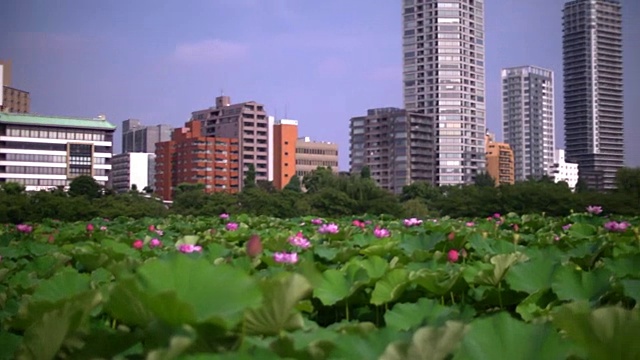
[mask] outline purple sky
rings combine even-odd
[[[295,119],[299,120],[301,136],[307,135],[317,140],[338,142],[340,146],[340,169],[348,169],[348,119],[375,107],[402,106],[401,19],[401,0],[191,0],[187,1],[127,0],[3,0],[0,13],[0,58],[13,59],[13,85],[31,92],[32,111],[43,114],[91,117],[102,113],[118,127],[125,118],[139,118],[146,124],[165,123],[180,127],[189,118],[191,111],[211,106],[222,89],[234,102],[254,100],[265,104],[270,114]],[[559,147],[564,143],[562,129],[561,18],[562,0],[486,0],[487,124],[501,139],[500,110],[500,68],[521,65],[537,65],[555,70],[556,82],[556,140]],[[623,0],[624,24],[626,152],[628,165],[640,166],[640,45],[640,22],[634,21],[640,14],[640,0]],[[115,149],[120,152],[120,132]]]

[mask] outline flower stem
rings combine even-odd
[[[498,284],[498,296],[500,309],[503,309],[502,291],[501,281]]]

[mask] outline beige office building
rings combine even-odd
[[[338,173],[338,144],[329,142],[312,141],[309,137],[298,138],[296,145],[296,175],[301,179],[312,171],[320,167],[331,167],[334,173]]]
[[[268,118],[263,105],[254,101],[231,104],[230,96],[218,96],[214,107],[192,112],[192,119],[201,121],[203,125],[205,136],[220,138],[235,138],[239,139],[241,179],[244,179],[248,164],[253,164],[256,172],[256,180],[268,180],[269,164],[269,129]],[[241,187],[243,181],[239,181]]]
[[[0,111],[11,113],[30,113],[30,96],[29,92],[12,87],[12,63],[8,60],[0,60],[0,84],[2,84],[2,96],[0,99]]]

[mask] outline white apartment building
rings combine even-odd
[[[524,181],[530,178],[538,179],[549,174],[554,163],[555,138],[554,133],[554,75],[552,71],[534,66],[522,66],[503,69],[501,73],[502,81],[502,118],[504,142],[510,145],[514,153],[514,159],[515,181]]]
[[[556,183],[564,181],[568,184],[569,188],[573,191],[575,190],[578,180],[579,176],[579,169],[577,163],[567,163],[565,160],[565,149],[556,149],[554,152],[554,163],[551,175]]]
[[[75,177],[82,175],[92,176],[100,185],[105,185],[110,177],[113,142],[113,134],[116,128],[101,115],[93,119],[45,116],[29,114],[0,113],[0,183],[15,182],[24,185],[27,191],[36,191],[68,186]]]
[[[426,114],[428,122],[435,124],[435,137],[434,142],[436,156],[432,171],[435,175],[435,183],[439,185],[453,185],[473,183],[477,174],[485,170],[485,71],[484,0],[402,0],[403,30],[403,93],[405,110],[410,113]],[[425,132],[432,130],[423,127]]]
[[[124,153],[122,154],[114,155],[112,163],[111,184],[113,190],[119,193],[129,192],[134,185],[139,192],[143,192],[146,187],[154,188],[155,168],[155,153]]]

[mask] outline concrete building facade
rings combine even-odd
[[[395,193],[400,193],[403,186],[408,185],[416,181],[425,181],[429,183],[434,183],[434,150],[435,138],[432,118],[423,114],[411,113],[403,109],[395,108],[369,109],[366,116],[350,118],[350,173],[359,173],[364,166],[369,166],[372,177],[378,185]]]
[[[301,137],[296,140],[295,145],[295,173],[301,180],[308,174],[319,167],[331,167],[332,171],[337,174],[339,170],[339,149],[338,144],[330,142],[316,141],[312,141],[310,137]]]
[[[192,119],[202,122],[204,135],[209,137],[232,138],[238,139],[240,154],[240,164],[241,178],[244,179],[248,164],[253,164],[256,172],[256,180],[269,180],[269,170],[270,166],[269,159],[269,121],[263,105],[254,101],[232,104],[229,96],[218,96],[215,107],[192,112]]]
[[[486,172],[495,180],[496,186],[502,185],[515,184],[514,155],[512,150],[509,144],[501,142],[494,142],[495,137],[492,133],[487,133],[486,138]]]
[[[132,190],[134,185],[138,192],[144,192],[145,188],[153,188],[154,184],[155,170],[155,153],[139,153],[124,153],[113,156],[110,182],[112,189],[118,193],[124,193]]]
[[[36,191],[60,187],[67,187],[74,178],[81,175],[92,176],[100,185],[106,185],[110,175],[113,146],[113,134],[116,128],[102,116],[91,119],[7,113],[0,113],[0,183],[9,182],[16,182],[25,186],[27,191]]]
[[[158,143],[156,144],[155,159],[155,193],[161,196],[163,200],[172,200],[175,188],[182,183],[197,184],[203,184],[205,192],[237,192],[242,181],[239,169],[239,143],[237,138],[225,138],[205,136],[201,121],[191,120],[182,128],[174,129],[172,140]]]
[[[520,66],[501,70],[502,88],[502,121],[504,142],[510,145],[514,153],[515,165],[515,181],[524,181],[530,178],[538,179],[549,175],[554,163],[555,138],[554,133],[554,76],[553,71],[534,66]]]
[[[424,114],[434,119],[436,130],[436,143],[435,183],[441,185],[469,184],[474,182],[476,174],[485,169],[485,115],[484,14],[484,2],[479,0],[450,0],[446,2],[434,0],[403,0],[402,4],[403,14],[403,55],[404,107],[408,112]]]
[[[161,125],[145,126],[137,119],[129,119],[122,122],[122,153],[136,152],[145,153],[155,153],[155,143],[171,140],[172,127],[168,125]]]
[[[29,113],[30,109],[31,101],[29,92],[12,87],[12,63],[8,60],[0,60],[0,84],[2,84],[2,96],[0,99],[0,111],[11,113]]]
[[[283,189],[289,182],[292,176],[296,174],[297,160],[297,155],[296,148],[298,137],[298,121],[283,119],[274,121],[273,130],[273,159],[271,163],[273,167],[273,184],[276,189]]]
[[[574,192],[579,179],[579,168],[578,164],[574,163],[570,163],[566,162],[564,149],[556,149],[554,153],[554,164],[551,175],[556,183],[561,182],[566,182],[569,187]]]
[[[563,13],[563,52],[565,140],[567,161],[579,164],[580,177],[588,188],[596,190],[610,190],[615,188],[615,178],[617,170],[624,166],[624,140],[623,66],[622,31],[622,11],[620,2],[616,0],[573,0],[565,3]]]

